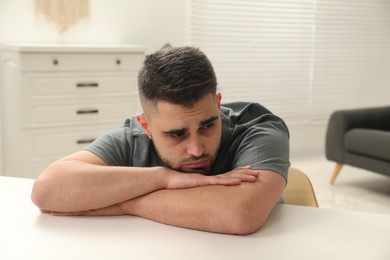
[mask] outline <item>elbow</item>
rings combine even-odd
[[[34,204],[39,208],[41,209],[45,209],[47,204],[47,202],[45,198],[47,198],[47,196],[45,194],[45,190],[40,180],[38,180],[40,179],[36,180],[33,186],[31,194],[31,199]]]
[[[230,207],[234,210],[227,210],[224,212],[227,217],[225,220],[228,222],[229,232],[231,234],[242,235],[246,235],[251,234],[257,231],[263,227],[267,220],[271,212],[273,207],[259,206],[257,202],[250,201],[248,202],[242,201],[234,207]]]
[[[237,205],[237,207],[231,207],[234,209],[224,211],[224,218],[226,225],[229,234],[242,235],[247,235],[253,233],[257,231],[266,223],[268,216],[267,212],[263,207],[243,206],[246,204],[244,203]]]
[[[245,215],[241,216],[238,216],[232,219],[230,227],[230,232],[228,233],[239,235],[248,235],[253,233],[257,231],[265,224],[266,220],[267,219],[261,216],[256,216],[252,217]]]
[[[226,207],[223,211],[225,218],[226,223],[229,230],[228,233],[238,235],[248,235],[253,233],[259,230],[265,224],[272,209],[272,207],[259,206],[257,200],[249,198],[248,200],[240,200],[239,203],[234,203],[230,204],[230,207]]]
[[[35,181],[32,190],[31,195],[31,199],[32,201],[38,208],[48,210],[50,209],[50,204],[53,193],[51,191],[56,188],[58,189],[58,187],[54,187],[54,185],[52,185],[52,182],[48,176],[50,176],[51,175],[47,173],[51,170],[49,165],[44,171]]]

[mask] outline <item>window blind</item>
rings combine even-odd
[[[390,2],[383,0],[362,0],[358,1],[348,0],[243,0],[190,0],[190,44],[199,47],[208,55],[216,70],[219,86],[222,93],[224,102],[239,101],[251,101],[261,103],[290,123],[303,123],[327,120],[330,113],[336,109],[389,104],[390,96],[389,80]]]
[[[312,120],[326,118],[334,109],[390,105],[390,0],[345,0],[341,1],[333,0],[319,0],[317,6],[315,38],[313,60],[314,60],[311,105]]]

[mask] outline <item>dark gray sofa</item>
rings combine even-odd
[[[385,107],[380,107],[359,109],[343,110],[335,111],[331,116],[329,120],[326,135],[326,158],[337,163],[330,182],[333,185],[343,165],[345,164],[361,168],[385,175],[390,176],[390,106]]]

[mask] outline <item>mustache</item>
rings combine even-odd
[[[193,161],[205,159],[211,159],[211,156],[208,154],[203,154],[200,156],[192,156],[188,158],[181,160],[180,164],[185,164]]]

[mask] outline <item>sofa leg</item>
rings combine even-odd
[[[342,163],[337,163],[334,170],[331,178],[330,183],[332,185],[334,184],[337,177],[339,173],[340,172],[343,165]]]

